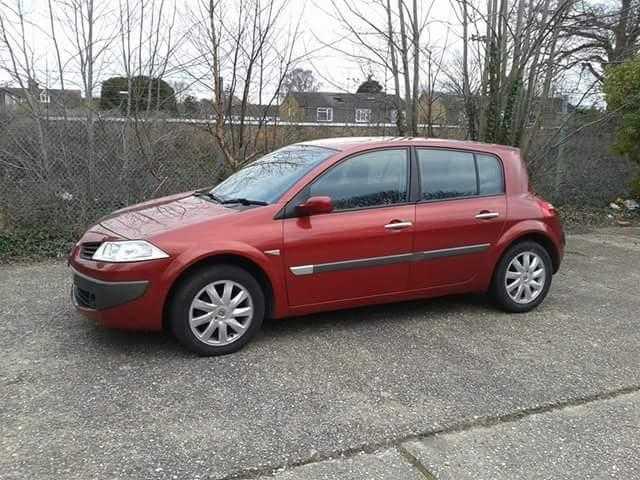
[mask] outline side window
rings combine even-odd
[[[476,154],[476,159],[478,171],[479,185],[479,195],[488,195],[504,193],[504,185],[502,169],[499,161],[495,156]]]
[[[407,150],[379,150],[359,155],[348,159],[331,169],[312,184],[309,188],[309,196],[328,196],[332,198],[335,210],[340,210],[387,205],[406,202],[408,197],[408,161]]]
[[[422,200],[436,200],[477,195],[477,183],[474,157],[472,153],[443,150],[436,150],[418,149],[418,159],[421,176]]]

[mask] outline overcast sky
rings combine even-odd
[[[305,57],[294,66],[312,70],[324,91],[354,91],[370,72],[390,93],[393,89],[387,71],[361,57],[371,56],[364,48],[353,43],[344,26],[336,18],[332,0],[289,0],[289,5],[279,30],[286,31],[300,19],[302,33],[295,46],[296,55]],[[193,13],[201,0],[165,0],[169,11],[174,4],[178,13],[173,37],[180,40],[181,48],[171,61],[169,71],[163,78],[174,85],[178,82],[189,87],[183,94],[190,94],[200,98],[212,98],[210,78],[197,81],[206,69],[176,67],[186,58],[195,58],[197,52],[191,40],[193,33]],[[0,0],[0,4],[14,5],[21,1],[27,18],[26,35],[27,44],[32,51],[37,77],[41,85],[56,88],[60,86],[55,53],[51,40],[47,0]],[[460,29],[449,0],[419,1],[421,16],[429,19],[422,39],[423,47],[428,46],[437,60],[442,56],[443,64],[450,64],[460,50]],[[58,9],[54,13],[61,18],[56,27],[64,64],[65,88],[81,88],[77,56],[72,47],[73,29],[65,26],[62,11]],[[119,41],[116,37],[96,69],[96,84],[93,90],[95,96],[100,95],[100,82],[110,77],[124,74]],[[117,32],[119,0],[96,0],[96,9],[107,19],[99,25],[98,36],[113,37]],[[387,23],[383,13],[369,6],[374,0],[334,0],[338,4],[348,1],[360,7],[368,20],[384,27]],[[569,80],[569,76],[558,83],[563,90],[554,92],[577,96],[583,87]],[[0,71],[0,83],[15,84],[6,73]],[[5,22],[10,22],[12,17],[4,7],[1,13]],[[6,62],[7,56],[0,46],[0,59]],[[139,23],[135,18],[131,29],[136,29]],[[223,5],[239,0],[221,0]],[[14,41],[19,36],[14,29]],[[343,9],[348,18],[354,19]],[[445,79],[442,73],[438,80]],[[251,100],[258,101],[253,94]],[[422,67],[425,68],[423,55]]]
[[[388,81],[383,70],[372,63],[353,57],[365,54],[365,50],[345,39],[346,31],[335,18],[330,0],[290,0],[288,15],[291,24],[300,17],[303,32],[297,46],[297,55],[303,55],[311,51],[309,58],[303,59],[298,66],[312,70],[324,90],[354,91],[370,71],[383,86]],[[33,51],[39,83],[54,88],[59,86],[55,53],[48,33],[50,29],[47,0],[22,0],[27,20],[27,41]],[[429,16],[429,25],[424,39],[438,51],[447,46],[452,52],[456,43],[456,35],[447,25],[451,17],[449,2],[445,0],[436,0]],[[119,45],[116,41],[98,69],[99,80],[123,73],[118,54]],[[187,11],[194,8],[197,0],[175,0],[179,12],[177,32],[188,35],[189,28]],[[78,63],[72,61],[64,65],[66,88],[81,88]],[[66,37],[71,33],[68,28],[59,28],[58,36],[65,58],[73,55],[70,40]],[[192,79],[183,73],[172,72],[165,80],[193,83]],[[194,83],[189,92],[199,97],[210,97],[210,92]],[[118,0],[97,0],[98,8],[117,8]],[[112,24],[101,24],[100,35],[112,28],[116,28],[114,14]],[[1,72],[0,79],[5,84],[11,80],[5,72]],[[385,18],[376,18],[373,14],[372,20],[384,24]],[[17,0],[6,0],[6,4],[13,5]],[[99,87],[95,87],[93,95],[99,95]],[[6,52],[0,52],[1,56],[6,59]]]

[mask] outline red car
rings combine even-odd
[[[516,148],[458,141],[412,138],[335,138],[290,145],[261,158],[212,188],[174,195],[125,208],[101,219],[83,235],[71,254],[74,303],[83,314],[110,327],[150,330],[168,329],[188,348],[204,356],[234,352],[247,343],[260,327],[264,317],[278,318],[329,310],[467,292],[489,292],[500,307],[511,312],[525,312],[539,305],[548,293],[553,275],[559,269],[565,243],[562,227],[553,206],[530,192],[526,168]]]

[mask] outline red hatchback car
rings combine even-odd
[[[83,314],[110,327],[150,330],[168,329],[188,348],[204,356],[231,353],[246,344],[260,327],[264,317],[277,318],[335,309],[468,292],[489,292],[501,308],[513,312],[526,312],[543,302],[563,256],[564,234],[554,207],[530,192],[526,169],[516,148],[458,141],[412,138],[338,138],[306,142],[284,147],[252,163],[213,188],[188,192],[128,207],[103,218],[85,233],[73,250],[69,262],[73,272],[73,302]]]

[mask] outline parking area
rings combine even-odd
[[[519,316],[498,312],[482,297],[456,297],[367,308],[268,322],[257,338],[241,352],[224,357],[198,358],[186,352],[168,335],[108,331],[82,318],[71,309],[69,298],[70,278],[64,261],[0,266],[0,316],[4,333],[0,337],[0,479],[169,478],[249,478],[275,476],[282,479],[323,478],[475,478],[635,478],[640,476],[640,327],[640,229],[619,229],[570,236],[567,255],[546,302],[536,311]]]

